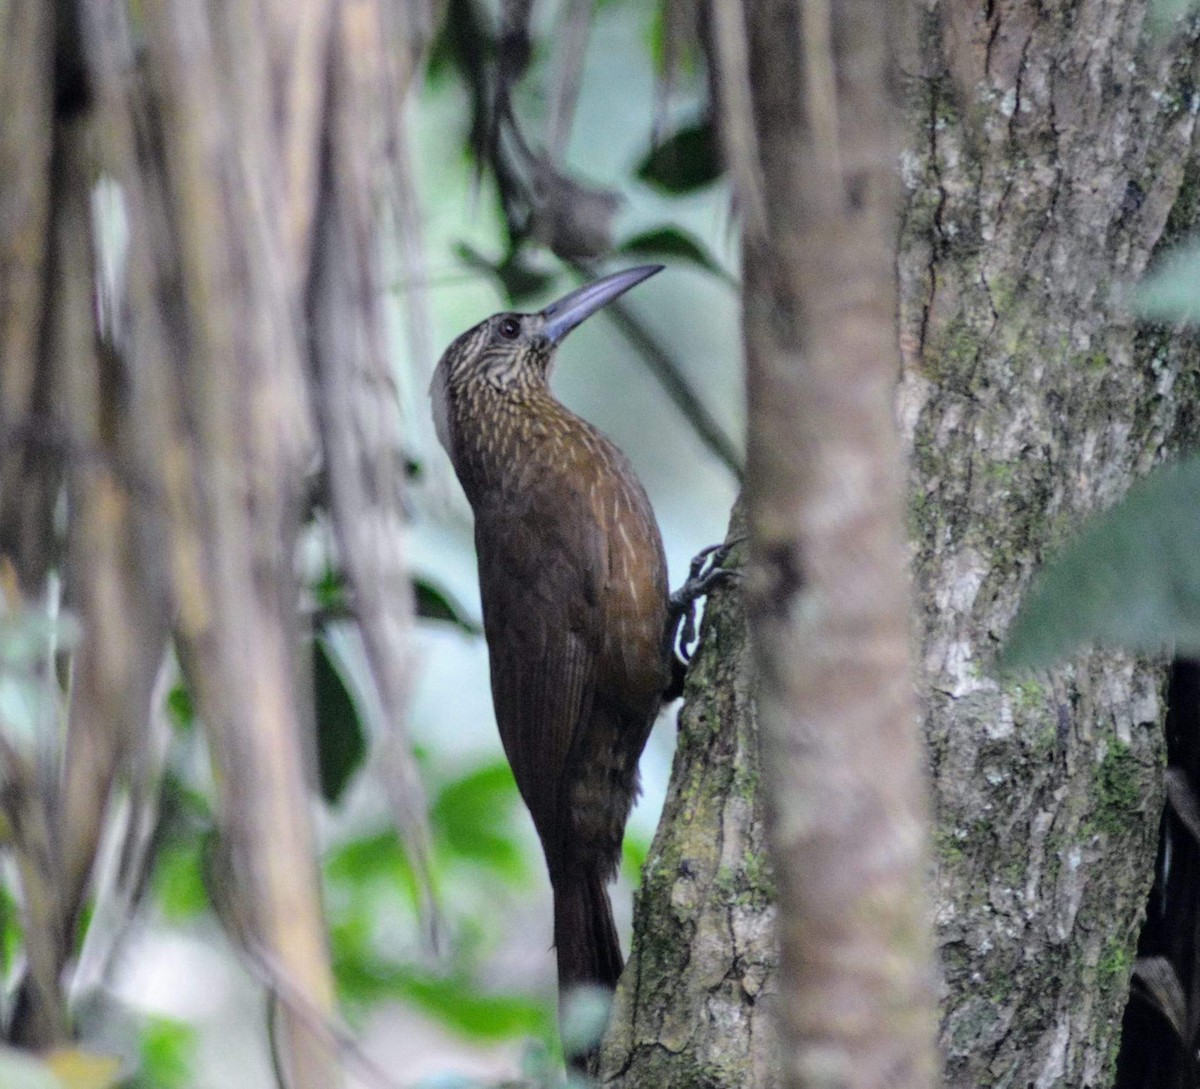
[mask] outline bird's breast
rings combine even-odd
[[[611,679],[610,687],[652,702],[664,683],[660,646],[666,621],[668,586],[661,536],[648,499],[628,460],[604,435],[581,419],[565,411],[499,414],[489,435],[472,450],[464,484],[476,512],[479,550],[502,549],[506,553],[502,569],[527,584],[529,602],[565,594],[578,599],[577,622],[588,631],[600,674]]]

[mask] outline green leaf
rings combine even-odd
[[[11,966],[15,964],[23,949],[23,932],[18,904],[5,886],[0,883],[0,987],[4,984]]]
[[[328,856],[325,866],[329,879],[357,884],[369,879],[381,879],[402,888],[416,879],[394,829],[389,829],[349,841]]]
[[[442,1024],[467,1036],[483,1040],[495,1040],[548,1032],[549,1018],[544,1005],[521,995],[484,994],[478,991],[470,980],[462,977],[442,978],[400,970],[393,978],[395,993],[438,1020]]]
[[[209,908],[209,897],[204,878],[204,837],[198,836],[191,839],[172,842],[161,848],[156,857],[153,876],[157,904],[167,922],[175,923],[191,919]]]
[[[622,844],[622,858],[621,867],[622,873],[631,883],[635,889],[640,887],[642,873],[650,846],[650,840],[627,831]]]
[[[1196,323],[1200,318],[1200,242],[1194,241],[1173,250],[1157,268],[1145,278],[1138,288],[1135,297],[1136,307],[1143,316],[1164,321]]]
[[[694,236],[676,227],[664,226],[640,233],[619,245],[615,252],[640,258],[661,259],[690,262],[732,284],[736,282]]]
[[[508,764],[498,760],[442,787],[430,811],[431,823],[440,846],[463,858],[489,867],[514,880],[525,877],[527,863],[511,829],[511,817],[519,802],[515,781]]]
[[[205,880],[206,855],[212,848],[216,834],[207,798],[183,781],[173,771],[168,771],[162,782],[159,825],[154,862],[151,874],[156,902],[168,921],[175,922],[190,919],[211,907]]]
[[[195,720],[194,704],[190,690],[182,683],[177,683],[170,691],[166,699],[166,710],[169,719],[176,729],[183,733],[189,732],[194,728]]]
[[[319,636],[313,640],[313,675],[315,692],[318,769],[322,795],[330,804],[338,801],[356,770],[361,766],[367,751],[366,737],[355,701],[325,639]]]
[[[492,1040],[531,1034],[545,1034],[551,1025],[548,1012],[541,1003],[520,994],[483,993],[469,973],[461,968],[441,977],[382,956],[377,951],[376,926],[369,912],[352,911],[346,918],[337,920],[331,928],[332,961],[341,1001],[369,1008],[387,999],[402,1000],[426,1012],[448,1028],[477,1039]]]
[[[721,176],[723,167],[715,132],[711,122],[704,121],[680,129],[653,148],[637,167],[636,174],[639,179],[660,190],[673,195],[685,194],[707,186]]]
[[[460,603],[450,594],[423,577],[417,577],[413,579],[417,615],[422,618],[449,622],[471,635],[482,634],[482,627],[474,621]]]
[[[1173,643],[1178,653],[1200,654],[1200,458],[1193,458],[1158,470],[1132,488],[1126,497],[1109,511],[1092,518],[1036,580],[1011,626],[1000,663],[1003,670],[1043,667],[1084,644],[1099,643],[1152,654]]]
[[[655,73],[660,79],[673,79],[681,74],[691,83],[696,77],[701,61],[699,41],[687,32],[681,34],[672,17],[672,9],[680,8],[676,0],[657,0],[654,14],[646,30],[646,46],[652,60]],[[661,88],[656,88],[656,93],[661,93]]]
[[[166,1018],[151,1017],[141,1029],[140,1054],[140,1068],[133,1085],[147,1089],[186,1089],[193,1084],[197,1031],[187,1023]]]
[[[311,586],[314,599],[318,607],[326,612],[341,613],[348,611],[349,598],[344,574],[335,568],[327,565]]]

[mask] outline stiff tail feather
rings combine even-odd
[[[596,869],[577,869],[562,874],[554,884],[554,940],[557,958],[560,1008],[572,989],[587,986],[613,990],[623,969],[623,960],[604,879]],[[595,1056],[594,1049],[572,1059],[572,1065],[580,1069],[590,1066]]]

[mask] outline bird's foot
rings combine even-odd
[[[697,643],[696,620],[697,603],[719,585],[742,577],[741,571],[723,566],[733,548],[745,541],[743,536],[705,548],[692,560],[688,577],[681,588],[670,595],[665,636],[666,650],[671,666],[672,676],[663,700],[675,699],[682,694],[683,683]]]

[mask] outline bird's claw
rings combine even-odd
[[[732,540],[707,547],[695,556],[691,563],[688,576],[681,588],[670,594],[667,627],[668,654],[672,667],[672,679],[666,698],[674,698],[680,694],[684,675],[691,661],[697,639],[696,626],[696,603],[721,584],[742,578],[742,572],[723,566],[733,549],[744,541],[744,536]]]

